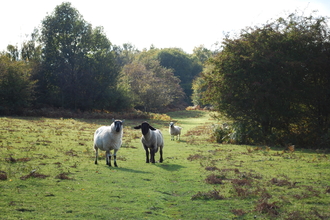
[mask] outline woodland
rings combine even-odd
[[[213,131],[217,134],[217,141],[223,143],[286,145],[294,144],[310,148],[328,147],[330,143],[330,34],[328,26],[329,18],[317,15],[301,16],[294,13],[284,18],[278,18],[258,27],[247,27],[234,36],[226,36],[218,50],[210,51],[203,46],[195,47],[192,54],[188,54],[179,48],[156,48],[152,45],[147,49],[140,51],[131,44],[113,45],[104,33],[103,27],[94,27],[85,21],[77,9],[73,8],[70,3],[62,3],[50,14],[43,19],[40,28],[31,33],[31,39],[23,43],[20,47],[8,45],[7,50],[0,53],[0,115],[28,115],[40,109],[62,109],[78,112],[125,112],[139,110],[145,112],[164,112],[183,109],[190,105],[199,106],[211,106],[217,114],[218,119],[225,117],[227,127],[220,126]]]

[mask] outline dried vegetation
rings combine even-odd
[[[327,172],[325,168],[329,162],[328,153],[323,151],[308,157],[307,154],[301,153],[295,149],[294,145],[289,145],[287,148],[274,150],[267,146],[251,146],[241,147],[246,150],[240,151],[231,149],[231,146],[225,145],[221,148],[218,144],[214,150],[203,151],[199,148],[199,153],[189,155],[188,161],[199,163],[205,172],[206,171],[205,183],[213,185],[214,189],[209,191],[200,191],[191,197],[192,200],[216,200],[220,198],[226,200],[237,198],[244,200],[251,201],[252,207],[241,208],[235,206],[231,211],[234,215],[249,219],[252,216],[270,219],[278,218],[283,219],[330,219],[330,213],[324,205],[316,205],[319,204],[329,204],[330,182],[328,174],[321,172]],[[189,131],[187,136],[192,135],[202,134],[202,126],[193,131]],[[211,145],[206,138],[203,142],[199,140],[198,145]],[[316,206],[306,209],[306,200],[310,204],[314,204]],[[305,176],[308,172],[314,177]],[[317,169],[323,167],[322,171]],[[194,144],[198,142],[194,139]],[[295,208],[291,208],[294,203]],[[262,170],[268,170],[266,173]]]

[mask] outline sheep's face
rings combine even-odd
[[[141,129],[143,135],[146,135],[149,131],[149,129],[153,130],[157,130],[151,126],[146,122],[143,122],[141,125],[133,127],[135,128],[133,129]]]
[[[120,132],[122,128],[123,121],[119,120],[116,120],[112,123],[114,123],[115,130],[116,132]]]
[[[169,125],[171,127],[175,126],[174,125],[174,122],[170,122]]]

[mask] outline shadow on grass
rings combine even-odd
[[[149,172],[138,170],[126,168],[122,168],[118,167],[120,168],[115,168],[121,171],[135,173],[144,173],[142,174],[152,173],[150,172]]]
[[[157,166],[164,169],[164,170],[171,171],[176,171],[183,168],[187,168],[184,166],[183,166],[175,164],[163,164],[159,163],[155,165]]]

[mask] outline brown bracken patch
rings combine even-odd
[[[244,210],[240,209],[232,209],[231,212],[236,215],[239,216],[245,215],[246,213]]]
[[[210,175],[205,179],[206,183],[213,184],[222,184],[222,180],[224,180],[220,177],[222,176],[218,176],[216,175],[212,174]]]
[[[262,213],[271,215],[272,216],[276,216],[280,213],[278,211],[280,207],[275,204],[278,202],[269,203],[266,201],[262,201],[256,205],[255,211]]]
[[[0,171],[0,180],[7,180],[7,176],[6,172],[2,171]]]
[[[62,173],[58,175],[54,178],[59,179],[63,179],[61,180],[68,179],[74,179],[69,177],[68,178],[67,173]]]
[[[191,200],[208,200],[212,199],[216,200],[220,200],[224,199],[224,196],[220,195],[220,191],[215,189],[213,190],[212,190],[208,192],[199,192],[196,194],[192,196]]]
[[[49,175],[46,175],[35,172],[31,172],[30,174],[20,177],[21,180],[25,180],[31,177],[45,179],[47,177],[49,177]]]

